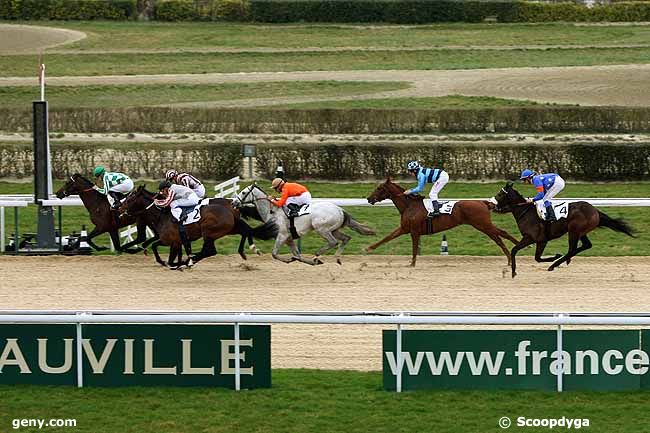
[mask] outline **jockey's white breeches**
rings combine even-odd
[[[206,193],[205,188],[206,187],[202,184],[200,185],[199,185],[195,188],[193,190],[197,196],[201,199],[203,199],[204,198]]]
[[[124,194],[128,193],[133,190],[134,186],[134,185],[133,181],[129,178],[128,177],[125,181],[120,184],[114,186],[109,189],[109,191],[114,192],[122,193]]]
[[[312,198],[310,192],[307,191],[298,196],[288,197],[285,203],[285,207],[286,206],[290,204],[296,204],[300,206],[308,204],[310,204]]]
[[[437,181],[433,183],[429,196],[432,201],[438,201],[438,194],[449,181],[449,176],[447,172],[443,170],[440,173],[439,177]]]
[[[179,221],[182,211],[181,207],[190,207],[198,205],[200,201],[199,197],[194,193],[185,198],[181,198],[173,200],[170,205],[172,215]]]
[[[537,207],[539,213],[542,214],[542,210],[548,205],[552,204],[551,200],[559,193],[563,190],[565,186],[565,182],[560,176],[556,176],[554,184],[547,190],[543,198],[535,203]]]

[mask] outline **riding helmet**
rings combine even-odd
[[[167,180],[164,180],[160,182],[159,186],[159,190],[164,190],[162,189],[168,188],[172,186],[171,182]]]
[[[93,173],[93,176],[96,177],[103,175],[105,172],[105,168],[102,166],[98,166],[94,169]]]
[[[168,170],[167,170],[165,174],[165,178],[168,180],[172,180],[174,178],[178,175],[178,172],[176,170],[172,169]]]
[[[408,170],[411,171],[415,171],[421,167],[418,161],[413,160],[413,161],[408,162],[407,167]]]
[[[520,179],[526,179],[534,175],[535,174],[532,170],[528,169],[524,169],[521,173]]]
[[[271,184],[272,188],[277,190],[277,189],[281,184],[285,182],[283,179],[279,178],[274,178]]]

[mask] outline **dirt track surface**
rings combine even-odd
[[[44,49],[74,42],[85,38],[86,34],[82,32],[64,29],[48,27],[7,24],[0,24],[0,54],[34,53]]]
[[[650,106],[650,65],[614,65],[612,66],[524,68],[513,68],[474,70],[432,71],[327,71],[184,74],[124,76],[48,77],[48,86],[65,86],[179,83],[192,84],[238,83],[245,82],[342,80],[347,81],[391,81],[412,82],[411,88],[401,90],[335,98],[296,97],[182,104],[176,106],[231,106],[264,105],[309,102],[322,99],[333,100],[415,97],[433,97],[455,94],[471,96],[490,96],[515,99],[523,99],[541,102],[590,105]],[[37,77],[0,77],[0,86],[25,86],[37,84]]]
[[[544,266],[527,257],[520,258],[519,276],[513,280],[509,277],[503,257],[421,256],[415,269],[409,269],[407,256],[345,256],[343,266],[335,265],[330,258],[324,266],[312,267],[297,263],[288,265],[273,261],[267,256],[251,257],[245,265],[237,256],[219,256],[202,262],[189,272],[167,271],[155,265],[150,257],[139,256],[103,257],[0,257],[0,303],[3,309],[105,309],[248,312],[253,311],[569,311],[625,311],[646,312],[650,310],[650,260],[646,257],[589,258],[579,257],[569,266],[548,274]],[[309,368],[381,370],[381,329],[391,327],[344,325],[272,325],[272,359],[274,368]]]

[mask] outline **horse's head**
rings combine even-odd
[[[129,215],[136,216],[145,212],[152,204],[154,195],[146,190],[144,185],[140,185],[137,189],[129,193],[122,203],[119,208],[120,215]]]
[[[376,189],[366,198],[371,205],[386,199],[391,199],[399,195],[405,191],[398,185],[392,182],[388,177],[386,181],[378,185]]]
[[[256,204],[255,189],[259,187],[254,183],[244,188],[234,197],[232,201],[233,207],[239,208],[246,206],[255,206]]]
[[[494,196],[496,203],[495,211],[502,213],[504,213],[512,211],[513,206],[517,206],[526,203],[526,199],[516,190],[513,187],[513,182],[507,182],[505,186]]]
[[[255,183],[254,183],[244,188],[232,199],[232,206],[238,208],[243,216],[253,218],[262,221],[266,221],[268,218],[270,213],[273,213],[273,207],[268,202],[268,195]]]
[[[71,195],[78,194],[92,190],[92,188],[94,185],[91,181],[85,178],[79,173],[74,173],[69,179],[56,193],[56,197],[60,199]]]

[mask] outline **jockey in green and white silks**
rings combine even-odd
[[[122,196],[127,194],[134,189],[134,182],[125,174],[116,172],[107,172],[104,167],[98,166],[93,170],[93,175],[98,182],[101,177],[103,187],[95,186],[93,188],[102,194],[106,195],[107,198],[111,207],[115,209],[119,207]]]
[[[410,161],[407,165],[407,167],[409,174],[416,177],[418,181],[418,185],[411,189],[405,191],[404,195],[415,194],[423,191],[426,183],[433,183],[432,187],[430,191],[429,196],[432,202],[433,210],[429,215],[431,217],[440,215],[440,206],[438,202],[438,194],[449,181],[449,176],[447,172],[439,168],[424,168],[416,161]]]

